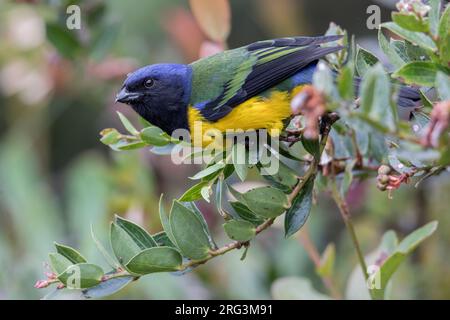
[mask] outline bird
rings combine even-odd
[[[153,125],[158,127],[170,135],[177,129],[192,131],[196,124],[200,123],[201,131],[216,130],[223,133],[230,130],[274,130],[281,131],[286,127],[293,115],[290,105],[292,98],[311,82],[319,61],[329,54],[343,50],[343,46],[336,44],[343,37],[338,35],[310,37],[289,37],[260,41],[241,47],[224,51],[198,60],[190,64],[160,63],[142,67],[128,75],[116,97],[116,101],[130,105],[138,114]],[[420,97],[416,89],[401,88],[397,104],[407,107],[415,106]],[[212,141],[205,138],[201,143],[203,147]],[[359,86],[359,80],[354,86]]]

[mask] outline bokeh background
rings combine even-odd
[[[198,58],[201,45],[207,39],[191,13],[187,0],[158,0],[12,1],[0,0],[0,299],[40,299],[49,291],[33,289],[36,279],[44,278],[45,260],[55,241],[74,246],[94,262],[105,265],[90,236],[90,224],[106,245],[109,222],[115,212],[137,222],[154,232],[161,230],[156,206],[161,192],[167,201],[181,195],[192,182],[188,179],[198,168],[193,165],[175,166],[167,156],[155,155],[145,150],[116,153],[99,142],[99,131],[106,127],[122,127],[114,111],[121,111],[139,126],[139,118],[124,105],[114,104],[114,97],[127,73],[140,66],[160,62],[190,62]],[[450,200],[450,178],[445,174],[425,182],[416,190],[413,185],[403,186],[390,201],[386,194],[377,191],[373,180],[353,183],[349,198],[357,232],[366,253],[376,248],[385,230],[394,229],[401,236],[436,218],[440,223],[437,233],[418,248],[394,276],[392,298],[450,299]],[[245,261],[239,261],[239,251],[220,257],[184,276],[157,274],[146,276],[111,298],[180,299],[272,299],[271,284],[280,277],[297,276],[309,279],[317,290],[325,292],[312,263],[297,238],[284,239],[282,229],[274,227],[253,242]],[[363,47],[376,51],[376,31],[366,29],[367,7],[377,3],[382,9],[382,21],[388,20],[395,1],[341,0],[231,0],[232,29],[227,42],[229,48],[263,39],[294,35],[319,35],[324,33],[332,20],[347,29]],[[306,228],[321,252],[330,242],[336,245],[336,269],[334,277],[343,295],[351,298],[366,297],[357,287],[349,284],[349,277],[356,263],[355,254],[338,212],[325,193],[318,198]],[[220,219],[213,206],[200,202],[200,206],[220,244],[225,242]],[[81,6],[82,28],[78,32],[65,29],[66,7],[73,2]]]

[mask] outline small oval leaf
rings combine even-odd
[[[75,264],[78,263],[84,263],[88,261],[76,250],[75,249],[55,242],[55,246],[58,253],[62,255],[73,263]]]
[[[285,220],[285,230],[286,238],[294,234],[304,225],[306,221],[309,216],[312,204],[312,193],[314,185],[314,178],[310,178],[303,187],[302,189],[294,199],[290,207],[286,213]]]
[[[128,270],[134,274],[143,275],[151,273],[162,272],[177,271],[182,263],[182,258],[180,254],[176,249],[168,247],[157,247],[144,250],[139,253],[130,260],[126,266],[127,270]]]
[[[242,194],[244,200],[249,209],[257,215],[264,218],[273,218],[278,216],[282,214],[286,209],[288,202],[287,196],[281,191],[277,189],[270,187],[262,187],[254,189]]]
[[[80,263],[71,266],[66,269],[63,273],[58,276],[58,279],[65,284],[68,289],[80,289],[89,288],[94,286],[100,283],[104,274],[102,268],[96,265],[87,263]]]
[[[155,126],[151,126],[153,127],[148,127],[142,130],[140,134],[141,139],[146,143],[153,146],[157,146],[160,147],[168,145],[171,141],[169,136],[163,131],[159,128]]]
[[[202,224],[194,212],[190,210],[177,201],[174,201],[169,219],[172,233],[175,241],[174,242],[184,256],[196,260],[205,258],[209,255],[210,246],[209,237],[206,233]]]
[[[116,224],[120,227],[127,232],[134,241],[142,250],[153,247],[157,246],[156,242],[146,230],[134,223],[128,220],[116,215]]]
[[[116,257],[120,264],[124,266],[128,263],[130,259],[142,250],[139,246],[127,232],[115,223],[111,223],[110,230],[110,241],[112,249]]]
[[[104,297],[109,296],[117,292],[133,281],[134,277],[129,276],[129,277],[114,278],[104,281],[93,287],[83,290],[83,294],[85,298],[91,298],[98,299]]]
[[[248,241],[254,238],[256,234],[256,230],[255,226],[251,223],[246,221],[240,220],[232,220],[223,224],[224,229],[227,235],[232,239],[237,241],[244,242]]]

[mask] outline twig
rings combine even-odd
[[[355,150],[356,158],[356,166],[363,166],[363,157],[360,151],[357,141],[356,134],[355,130],[351,130],[351,139],[352,145]]]
[[[357,237],[348,207],[346,201],[342,197],[337,187],[334,177],[330,178],[332,196],[338,207],[345,224],[349,233],[357,254],[358,259],[364,275],[366,282],[369,278],[367,270],[367,266]]]

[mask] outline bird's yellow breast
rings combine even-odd
[[[257,96],[250,99],[235,107],[229,114],[215,122],[211,122],[204,119],[199,110],[194,107],[190,106],[188,110],[188,121],[192,139],[195,145],[200,141],[203,147],[209,145],[213,140],[211,132],[216,132],[225,133],[230,130],[236,131],[241,130],[247,131],[252,130],[265,129],[272,135],[279,133],[284,129],[284,121],[292,115],[290,105],[291,97],[301,91],[302,86],[298,86],[292,92],[284,91],[272,91],[268,97]],[[203,137],[200,139],[196,139],[192,136],[199,136]]]

